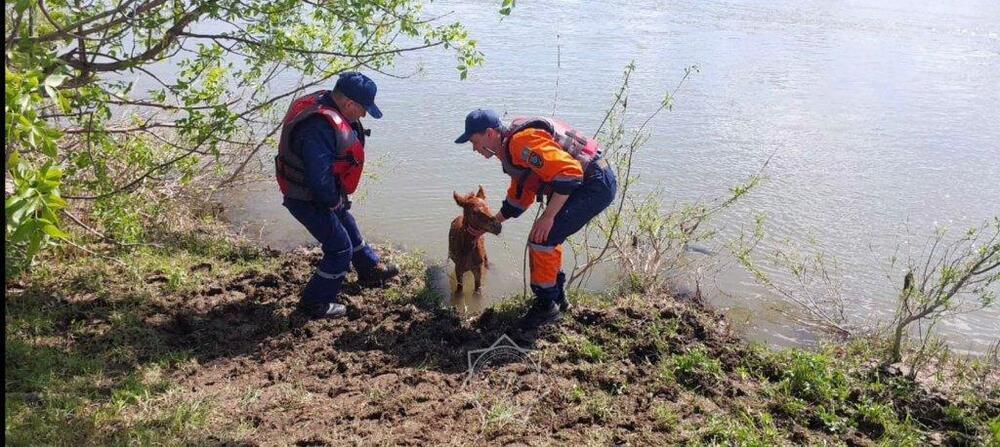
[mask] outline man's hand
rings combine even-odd
[[[554,218],[543,215],[543,216],[536,220],[531,230],[529,240],[535,243],[543,243],[546,241],[554,223]]]
[[[529,235],[529,241],[536,243],[544,243],[548,238],[550,232],[554,224],[555,217],[559,212],[568,199],[568,195],[554,193],[550,199],[548,205],[542,214],[535,222]]]

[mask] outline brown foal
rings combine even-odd
[[[483,188],[480,184],[478,193],[465,195],[454,194],[454,198],[457,204],[463,208],[463,213],[453,220],[449,232],[449,258],[455,262],[455,271],[457,283],[456,292],[461,292],[463,288],[463,277],[465,272],[472,271],[475,282],[475,291],[479,292],[482,284],[481,280],[482,268],[488,265],[488,261],[483,234],[487,232],[498,235],[501,231],[501,224],[495,217],[488,205]]]

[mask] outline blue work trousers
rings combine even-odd
[[[283,203],[295,219],[299,221],[321,245],[323,256],[312,277],[303,290],[301,299],[303,304],[312,305],[334,302],[339,294],[344,280],[352,265],[361,276],[368,274],[379,262],[379,257],[370,246],[366,244],[354,218],[349,212],[347,206],[341,206],[334,210],[322,206],[314,202],[298,200],[286,197]]]
[[[572,191],[564,205],[555,216],[553,225],[546,240],[541,244],[529,243],[529,252],[531,264],[532,289],[537,299],[543,302],[553,302],[560,303],[565,301],[565,273],[561,270],[562,254],[561,245],[567,238],[580,230],[595,217],[606,209],[614,200],[617,190],[617,181],[612,168],[603,159],[597,159],[589,165],[582,184]]]

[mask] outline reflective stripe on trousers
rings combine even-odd
[[[345,207],[341,207],[336,210],[327,209],[310,202],[293,199],[286,197],[283,204],[290,212],[309,232],[321,245],[323,256],[312,277],[302,292],[302,301],[308,303],[322,303],[334,301],[339,294],[344,279],[352,266],[361,273],[370,271],[379,261],[377,254],[364,241],[353,217]]]
[[[531,275],[531,285],[544,288],[552,287],[556,285],[557,275],[561,268],[562,256],[562,249],[561,245],[551,246],[529,243],[529,259]]]

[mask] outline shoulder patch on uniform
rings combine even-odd
[[[533,153],[530,153],[530,155],[528,159],[529,163],[537,168],[541,168],[543,164],[542,158],[537,154]]]
[[[541,157],[537,154],[533,153],[529,147],[522,148],[521,158],[527,163],[531,164],[537,168],[541,167],[543,163]]]

